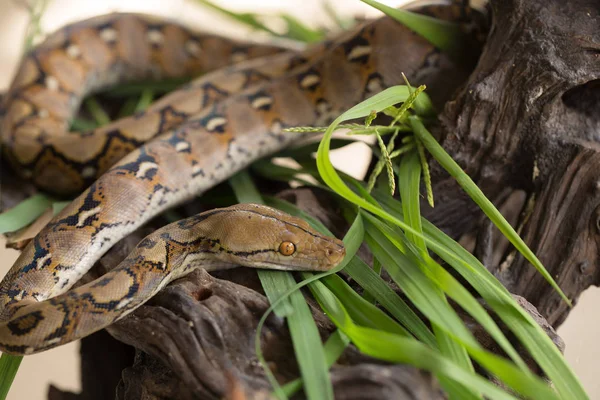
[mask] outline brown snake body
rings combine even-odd
[[[26,56],[4,102],[5,114],[2,121],[3,146],[13,164],[40,187],[60,193],[76,192],[90,185],[30,242],[0,285],[0,350],[15,354],[28,354],[51,348],[99,330],[134,310],[168,282],[195,268],[237,264],[280,269],[326,270],[340,261],[344,251],[340,241],[320,236],[301,221],[262,206],[238,206],[226,211],[245,234],[233,239],[232,224],[201,215],[170,225],[145,239],[115,271],[77,289],[69,290],[113,244],[159,213],[205,191],[261,157],[288,146],[301,136],[282,132],[283,127],[327,124],[343,111],[384,88],[402,83],[402,72],[418,85],[418,70],[440,60],[440,53],[421,37],[389,18],[368,22],[330,42],[325,42],[297,54],[272,46],[247,46],[215,37],[197,35],[175,24],[135,14],[113,14],[67,26]],[[83,96],[91,90],[134,78],[178,76],[217,69],[156,102],[145,112],[86,133],[67,132],[68,124]],[[278,246],[285,241],[296,246],[293,255],[283,256]],[[255,59],[218,69],[242,58]],[[205,257],[216,242],[215,254]],[[258,254],[278,261],[256,259]],[[226,256],[217,257],[219,247]]]

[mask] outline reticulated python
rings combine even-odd
[[[263,206],[243,205],[212,211],[166,226],[143,240],[132,254],[112,272],[88,284],[68,291],[112,245],[154,216],[210,188],[258,158],[288,146],[300,136],[282,132],[283,127],[327,124],[344,110],[387,87],[402,83],[402,71],[416,84],[419,70],[441,60],[439,52],[423,39],[388,17],[366,23],[338,38],[297,53],[268,45],[246,45],[222,38],[196,34],[172,22],[135,14],[111,14],[71,25],[54,34],[25,57],[5,99],[2,129],[4,151],[19,173],[46,190],[63,194],[77,192],[88,187],[30,242],[0,285],[0,351],[15,354],[29,354],[55,347],[102,329],[135,309],[172,280],[196,268],[224,268],[235,265],[294,270],[326,270],[340,261],[344,253],[341,241],[316,234],[305,222]],[[214,70],[153,104],[147,111],[90,132],[68,132],[68,125],[83,97],[89,92],[116,83],[150,77],[173,77]]]

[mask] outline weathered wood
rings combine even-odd
[[[568,297],[576,301],[582,291],[599,282],[600,227],[598,223],[600,196],[598,173],[600,126],[600,6],[597,0],[498,0],[491,2],[493,22],[484,50],[474,71],[454,100],[448,102],[441,117],[442,127],[438,134],[445,148],[496,204],[502,204],[512,190],[524,190],[528,198],[519,222],[523,237],[564,291]],[[500,263],[488,266],[512,292],[528,299],[556,327],[568,315],[568,307],[527,261],[509,251],[504,254]],[[427,216],[457,238],[475,227],[480,216],[473,204],[451,180],[433,164],[434,193],[439,196],[436,209],[427,211]]]

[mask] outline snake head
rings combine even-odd
[[[222,210],[226,211],[221,214],[220,222],[213,227],[215,236],[220,238],[221,255],[227,262],[248,267],[296,271],[326,271],[338,265],[343,259],[345,255],[345,249],[342,241],[336,238],[323,235],[310,227],[306,221],[267,206],[255,204],[239,204]]]

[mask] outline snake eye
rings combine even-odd
[[[280,244],[279,248],[279,252],[284,255],[287,256],[293,255],[296,249],[294,243],[287,241],[285,241]]]

